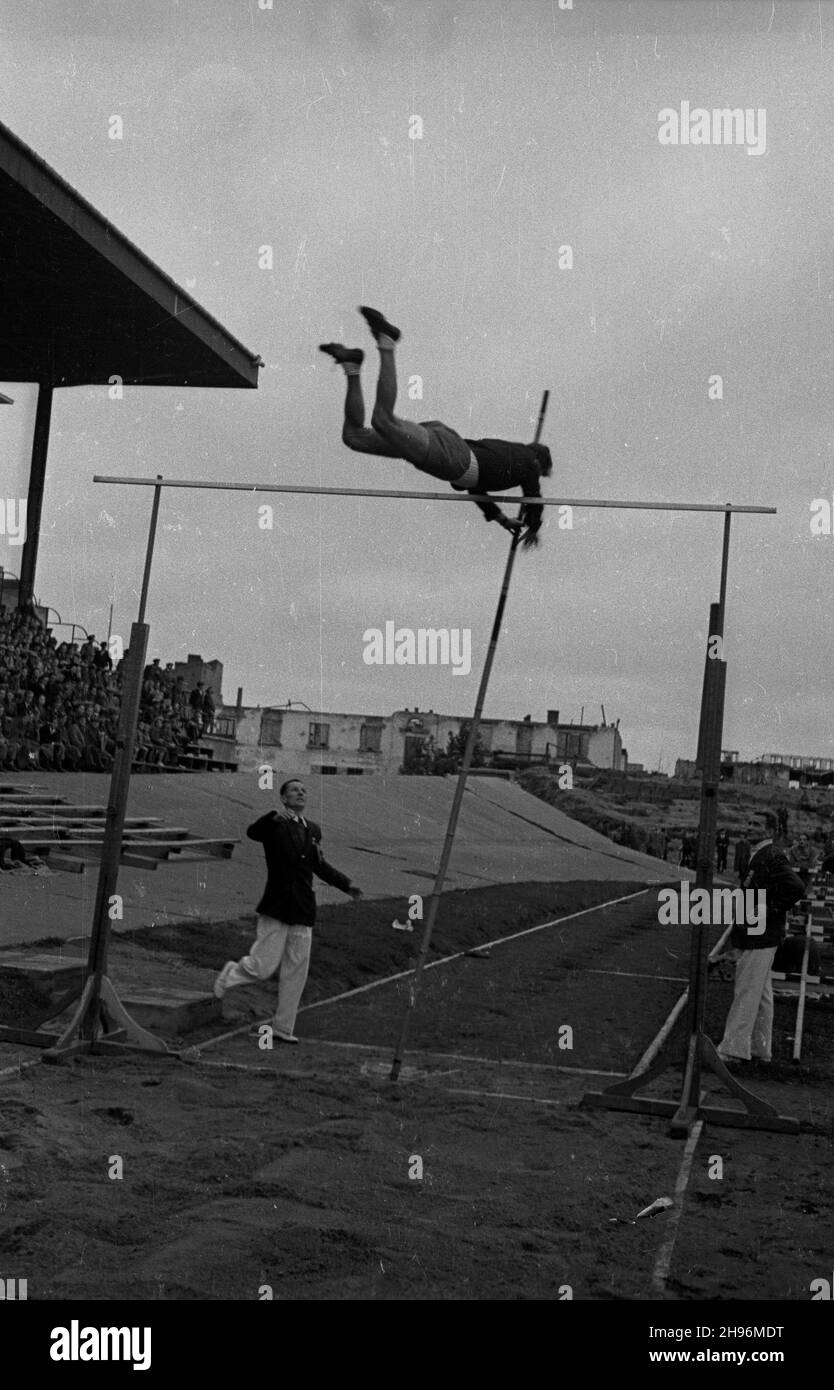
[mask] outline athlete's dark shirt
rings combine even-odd
[[[487,438],[477,440],[465,439],[478,462],[479,476],[477,487],[471,490],[480,494],[520,487],[526,498],[541,497],[540,468],[534,451],[527,445],[500,439]],[[503,515],[499,507],[494,502],[480,503],[478,505],[488,520],[494,520]]]

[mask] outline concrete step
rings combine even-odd
[[[80,982],[86,960],[70,954],[64,956],[3,951],[0,955],[0,997],[6,995],[13,1007],[16,998],[24,1005],[23,1014],[43,1012],[52,1002],[59,999],[75,984]],[[116,988],[127,1010],[140,1025],[169,1036],[181,1035],[222,1018],[221,1002],[211,994],[175,986],[149,985],[126,986],[124,993],[117,983]],[[24,1021],[12,1006],[14,1018],[0,1016],[0,1023]]]
[[[82,975],[82,963],[78,956],[69,954],[64,956],[18,952],[2,952],[0,956],[0,1023],[13,1026],[27,1023],[45,1015],[73,986],[80,986]]]
[[[131,987],[127,993],[121,996],[126,1009],[137,1023],[151,1030],[168,1035],[182,1035],[210,1023],[220,1020],[222,1016],[221,1002],[212,995],[177,987],[164,987],[156,985],[147,988]]]
[[[35,954],[24,952],[1,952],[0,957],[0,972],[29,975],[45,987],[53,987],[60,991],[70,986],[74,976],[83,968],[80,957],[67,955]]]

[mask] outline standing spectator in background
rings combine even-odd
[[[203,698],[202,709],[205,733],[210,733],[212,730],[215,711],[215,706],[211,690],[206,688]]]
[[[788,854],[789,862],[802,879],[806,888],[817,862],[817,855],[806,834],[802,833],[792,846]]]
[[[690,832],[686,832],[683,837],[680,863],[682,867],[693,869],[695,868],[697,849],[697,838]]]
[[[753,1059],[770,1063],[772,1042],[773,998],[771,972],[774,956],[785,935],[786,912],[803,896],[805,889],[802,880],[790,865],[785,852],[774,844],[770,831],[766,831],[752,850],[747,872],[741,886],[765,891],[766,921],[761,923],[734,926],[730,938],[731,948],[737,952],[734,995],[718,1050],[720,1059],[730,1066]]]
[[[788,810],[786,806],[782,805],[777,809],[777,824],[779,837],[782,841],[787,842],[788,836]]]
[[[195,717],[198,712],[202,712],[204,696],[204,686],[202,681],[198,681],[191,693],[189,697],[189,705]]]
[[[665,837],[659,827],[653,827],[649,832],[647,838],[646,853],[654,858],[661,859],[665,858]]]
[[[683,841],[678,831],[674,829],[667,842],[667,858],[669,862],[675,865],[680,865],[683,848]]]
[[[724,873],[726,869],[729,847],[729,833],[724,827],[718,831],[716,838],[716,868],[718,873]]]
[[[743,835],[735,842],[733,870],[738,877],[740,885],[747,873],[751,851],[751,836],[754,832],[749,825]]]

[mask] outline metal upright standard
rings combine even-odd
[[[584,1094],[583,1105],[669,1116],[671,1134],[681,1137],[688,1134],[697,1120],[706,1120],[720,1125],[799,1133],[798,1120],[783,1115],[745,1087],[728,1071],[704,1029],[709,943],[707,926],[701,922],[691,925],[689,977],[685,1018],[684,1072],[680,1100],[635,1095],[673,1065],[680,1050],[680,1029],[673,1029],[655,1060],[645,1070],[635,1070],[629,1077],[601,1091]],[[731,517],[727,510],[724,525],[719,603],[711,605],[698,741],[698,762],[702,778],[696,865],[696,886],[711,895],[720,767],[726,675],[723,644]],[[702,1095],[702,1067],[715,1073],[728,1091],[744,1105],[743,1111],[704,1103]]]
[[[42,1053],[44,1060],[56,1062],[78,1052],[100,1052],[127,1049],[169,1053],[164,1042],[140,1026],[127,1012],[106,972],[109,937],[110,910],[117,883],[149,629],[144,619],[162,486],[158,479],[154,494],[138,616],[131,628],[130,643],[126,657],[126,671],[100,862],[89,955],[79,1005],[62,1035]]]
[[[162,487],[306,495],[378,497],[387,500],[405,499],[456,504],[473,500],[472,494],[436,493],[164,479],[94,475],[94,482],[154,488],[138,618],[131,628],[130,646],[126,658],[126,677],[109,798],[88,962],[81,985],[54,1005],[48,1017],[55,1016],[81,995],[74,1017],[56,1043],[54,1035],[34,1030],[0,1029],[0,1037],[44,1047],[44,1059],[57,1060],[79,1051],[101,1052],[132,1048],[171,1055],[163,1042],[139,1026],[125,1011],[106,972],[112,899],[116,890],[144,665],[149,633],[145,613]],[[414,1007],[452,849],[466,781],[471,762],[519,542],[515,535],[510,547],[476,703],[417,962],[392,1069],[393,1080],[399,1075],[410,1013]],[[711,850],[715,824],[714,803],[720,752],[723,692],[723,662],[709,662],[701,726],[709,730],[710,776],[704,780],[699,839],[699,883],[711,882]],[[731,513],[775,514],[775,508],[709,503],[685,503],[548,497],[540,499],[542,505],[598,508],[721,513],[726,517],[720,611],[722,624]],[[679,1107],[683,1117],[694,1109],[701,1060],[719,1070],[697,1023],[703,1019],[703,983],[706,969],[704,943],[699,935],[692,942],[690,1014],[699,1043],[690,1053],[686,1096]],[[662,1102],[645,1102],[608,1091],[594,1101],[618,1108],[648,1109]],[[540,436],[549,393],[544,392],[535,438]],[[738,1095],[744,1090],[727,1073],[722,1078]],[[770,1110],[751,1096],[757,1118]],[[639,1085],[649,1076],[642,1072]]]

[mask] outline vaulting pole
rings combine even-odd
[[[420,950],[413,975],[408,983],[408,998],[403,1014],[390,1077],[393,1082],[399,1077],[411,1014],[415,1007],[448,868],[467,779],[478,735],[479,727],[506,603],[517,550],[521,537],[517,532],[512,538],[470,728],[451,808],[439,865],[428,907]],[[550,393],[545,390],[542,400],[534,440],[539,442]]]

